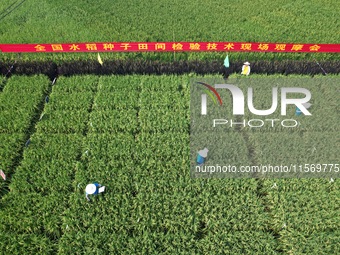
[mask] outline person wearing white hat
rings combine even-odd
[[[198,165],[203,165],[203,162],[204,164],[206,157],[207,159],[207,155],[209,150],[207,148],[203,148],[205,149],[198,151],[197,157],[196,161]]]
[[[95,183],[91,183],[93,184],[88,184],[85,189],[86,197],[87,200],[90,201],[89,195],[97,195],[99,193],[103,192],[105,188],[105,185],[103,188],[101,184]]]
[[[245,62],[244,64],[243,62],[242,70],[241,74],[243,75],[247,75],[247,77],[250,73],[250,64],[249,62]]]

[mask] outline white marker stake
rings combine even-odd
[[[44,115],[44,113],[42,113],[39,119],[39,121],[41,121]]]
[[[0,170],[0,174],[3,179],[6,180],[6,176],[4,172],[2,171],[4,170]]]

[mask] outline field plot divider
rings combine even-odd
[[[32,116],[31,122],[27,133],[27,142],[35,132],[36,130],[36,125],[40,119],[40,117],[44,111],[45,105],[47,103],[46,100],[50,95],[52,91],[52,87],[53,85],[51,82],[45,93],[46,94],[43,94],[40,102],[38,106],[37,107],[36,114]]]

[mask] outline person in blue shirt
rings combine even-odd
[[[88,184],[86,187],[85,191],[86,195],[86,198],[89,202],[90,200],[89,195],[97,195],[99,193],[99,189],[101,186],[101,184],[95,183],[91,183],[93,184]]]
[[[202,150],[198,151],[197,157],[196,161],[198,165],[202,165],[204,163],[207,156],[208,150],[209,149],[205,148]]]

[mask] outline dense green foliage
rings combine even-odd
[[[0,137],[1,141],[0,152],[0,169],[4,169],[8,178],[13,174],[15,168],[19,163],[22,147],[28,138],[29,131],[36,116],[37,109],[43,98],[44,94],[47,90],[48,85],[48,81],[47,77],[41,76],[32,77],[18,76],[4,82],[5,88],[0,94]],[[6,189],[7,182],[0,181],[0,198]]]
[[[283,2],[278,0],[244,1],[232,1],[228,0],[218,1],[164,1],[154,0],[143,2],[117,0],[113,2],[108,0],[95,2],[86,0],[54,1],[43,0],[38,3],[34,1],[26,1],[18,8],[0,21],[0,43],[42,43],[73,42],[152,41],[213,41],[311,43],[339,43],[340,39],[338,18],[339,6],[337,0],[319,1],[315,0],[298,2],[291,0]],[[223,59],[224,53],[164,53],[128,54],[121,54],[103,54],[103,59],[116,58],[137,58],[160,59],[168,61],[183,59]],[[241,60],[270,59],[311,59],[315,57],[319,59],[338,59],[337,54],[288,54],[230,53],[231,58]],[[61,54],[24,54],[23,59],[50,59],[62,61],[73,59],[95,59],[97,54]],[[10,5],[16,1],[0,0],[0,12],[4,11]],[[17,57],[14,55],[0,54],[0,60]]]
[[[299,3],[291,0],[287,2],[262,0],[257,2],[213,1],[204,1],[200,3],[191,0],[184,2],[176,0],[172,2],[153,0],[146,2],[136,2],[118,0],[113,3],[107,0],[99,2],[93,2],[85,0],[56,1],[52,2],[44,0],[37,3],[28,1],[3,20],[1,25],[4,37],[4,43],[34,43],[38,40],[48,42],[69,41],[109,41],[116,37],[120,41],[170,41],[174,39],[178,41],[194,41],[198,39],[205,41],[219,41],[224,38],[228,41],[272,41],[301,42],[338,43],[339,39],[337,19],[339,8],[334,0],[330,0],[322,2],[316,1],[303,2]],[[1,0],[2,11],[12,2]],[[313,33],[305,33],[312,29]]]
[[[328,179],[281,180],[277,179],[191,179],[189,172],[190,79],[193,75],[179,76],[83,76],[59,77],[49,94],[49,102],[38,108],[34,107],[44,101],[43,91],[48,90],[50,82],[44,77],[10,77],[0,95],[5,98],[5,93],[15,94],[21,92],[20,98],[26,103],[17,108],[18,101],[13,100],[7,103],[11,112],[24,111],[31,118],[42,116],[40,121],[33,121],[34,128],[21,127],[17,133],[9,132],[6,124],[2,129],[0,151],[1,158],[10,162],[2,168],[15,165],[9,187],[11,191],[0,200],[0,228],[1,236],[0,249],[16,254],[174,254],[204,254],[213,253],[242,254],[339,253],[339,190],[337,181],[330,183]],[[248,138],[244,136],[244,130],[230,133],[230,139],[243,143],[233,153],[234,160],[250,164],[262,158],[262,147],[268,147],[276,133],[269,134],[258,132],[250,133]],[[90,204],[85,198],[84,190],[87,183],[97,181],[107,187],[106,192],[93,198]],[[330,140],[316,132],[305,131],[306,139],[317,139],[319,146],[327,147]],[[320,91],[312,90],[316,100],[333,93],[331,88],[323,87]],[[334,147],[339,148],[338,132],[333,132]],[[31,144],[22,150],[27,134],[31,139]],[[10,161],[19,153],[20,164]],[[27,100],[37,93],[37,101]],[[318,155],[328,157],[332,150]],[[2,107],[8,101],[2,100]],[[15,122],[21,125],[21,118]],[[261,143],[259,136],[265,140]]]
[[[5,75],[9,67],[16,61],[12,74],[0,81],[0,167],[8,177],[7,181],[0,180],[0,253],[9,254],[257,254],[340,254],[339,182],[325,179],[190,179],[189,167],[191,159],[189,145],[190,108],[189,81],[193,74],[224,73],[223,60],[227,53],[102,53],[103,66],[98,65],[96,53],[52,54],[5,54],[0,52],[0,74]],[[49,43],[125,41],[226,41],[308,43],[339,43],[340,39],[338,18],[340,10],[337,0],[317,1],[192,1],[107,1],[70,0],[48,1],[26,1],[7,15],[8,8],[22,1],[0,0],[0,43]],[[315,122],[306,124],[299,132],[292,133],[276,129],[265,132],[239,129],[229,133],[227,143],[235,143],[228,150],[231,164],[254,164],[268,160],[278,164],[288,157],[301,160],[339,160],[339,121],[338,88],[319,84],[312,88],[315,117]],[[252,73],[307,74],[318,74],[321,70],[315,59],[330,73],[339,73],[339,54],[267,53],[236,53],[229,53],[230,63],[229,73],[239,73],[242,61],[252,62]],[[106,192],[87,201],[84,192],[86,184],[95,181],[107,186]],[[130,74],[126,76],[93,76],[84,74],[108,75],[113,74]],[[155,74],[163,76],[142,76],[133,74]],[[259,100],[259,106],[267,106],[264,100]],[[321,125],[323,117],[327,119],[328,125]],[[53,86],[50,81],[56,77],[58,82]],[[49,95],[49,103],[45,102],[45,95]],[[31,143],[25,148],[26,141],[30,138]],[[187,74],[182,76],[161,74]]]

